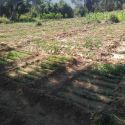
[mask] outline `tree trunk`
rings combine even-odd
[[[17,13],[16,12],[17,8],[17,4],[16,4],[12,6],[14,7],[13,8],[10,19],[11,21],[15,21],[17,18]]]

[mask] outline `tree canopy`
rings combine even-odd
[[[21,14],[24,14],[29,12],[32,13],[32,17],[39,15],[41,16],[47,14],[51,14],[51,16],[54,15],[50,13],[58,14],[63,15],[60,17],[66,18],[70,18],[74,17],[74,12],[76,15],[76,13],[81,16],[83,16],[86,14],[84,13],[99,11],[111,11],[115,10],[122,9],[123,6],[125,2],[125,0],[71,0],[72,4],[73,2],[75,6],[75,8],[70,7],[70,5],[69,5],[62,0],[59,1],[61,2],[56,3],[52,3],[51,0],[1,0],[0,3],[0,16],[5,16],[9,18],[11,20],[17,20],[20,18]]]

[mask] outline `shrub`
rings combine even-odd
[[[29,13],[27,13],[22,15],[21,14],[19,21],[24,22],[34,22],[36,20],[34,19],[33,19]]]
[[[61,13],[57,13],[56,15],[55,13],[55,19],[59,19],[63,18],[63,15]]]
[[[4,17],[0,17],[0,23],[2,23],[6,24],[10,23],[10,20],[8,18]]]
[[[37,21],[36,24],[36,26],[41,26],[43,24],[39,21]]]
[[[62,14],[58,13],[43,13],[40,17],[40,18],[45,19],[61,19],[63,17]]]
[[[109,19],[112,23],[119,23],[120,22],[119,18],[115,15],[111,15]]]

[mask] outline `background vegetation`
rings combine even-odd
[[[0,19],[0,23],[3,22],[8,23],[9,21],[7,20],[16,21],[35,21],[33,20],[37,18],[42,19],[55,19],[68,18],[72,18],[75,16],[85,16],[89,13],[98,13],[97,15],[101,13],[99,13],[97,12],[101,12],[103,13],[107,11],[121,10],[125,8],[125,0],[85,0],[80,1],[80,3],[79,4],[79,0],[71,0],[74,5],[74,7],[72,7],[66,3],[62,0],[59,0],[61,1],[57,3],[53,3],[49,0],[4,0],[0,1],[0,15],[2,18]],[[104,18],[103,16],[102,18]],[[81,3],[83,4],[80,4]]]

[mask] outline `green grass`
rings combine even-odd
[[[13,61],[24,58],[25,57],[29,54],[26,53],[17,51],[13,50],[15,51],[11,51],[7,54],[1,57],[0,58],[0,64],[6,64]]]
[[[125,15],[124,11],[113,11],[111,12],[97,12],[86,14],[85,18],[86,22],[100,21],[105,20],[109,20],[111,16],[111,15],[115,15],[119,20],[120,21],[121,21],[125,20]]]
[[[10,20],[7,18],[3,16],[4,17],[0,17],[0,25],[2,23],[6,24],[10,23]]]
[[[39,77],[41,77],[45,76],[49,73],[51,73],[51,72],[56,70],[60,68],[65,64],[72,59],[71,57],[59,56],[49,56],[49,57],[41,62],[41,63],[37,65],[38,67],[33,69],[32,71],[28,72],[22,69],[23,68],[18,68],[16,72],[18,73],[18,75],[13,77],[16,81],[24,83],[27,82],[27,83],[32,81],[36,79]],[[30,81],[25,81],[28,79],[28,80],[32,80]],[[19,74],[19,78],[18,76]],[[23,79],[21,78],[25,78]],[[26,80],[25,79],[26,78]]]
[[[101,45],[101,40],[98,38],[94,38],[90,36],[88,36],[84,38],[84,43],[85,41],[84,47],[88,48],[89,49],[94,48],[92,47],[99,48]]]
[[[16,60],[26,57],[28,55],[26,53],[17,51],[12,51],[8,53],[6,57],[7,59]]]
[[[37,40],[39,41],[34,41],[34,43],[38,45],[38,47],[45,51],[45,52],[53,54],[58,54],[60,52],[60,48],[61,44],[57,41],[53,41],[55,40],[51,41]]]
[[[58,68],[63,64],[64,64],[71,59],[70,57],[60,56],[51,56],[46,59],[48,60],[43,61],[41,65],[41,68],[44,69],[54,70]]]
[[[121,65],[109,64],[97,64],[93,66],[92,69],[93,71],[100,74],[105,76],[106,75],[114,75],[118,76],[124,73],[125,73],[125,66]]]

